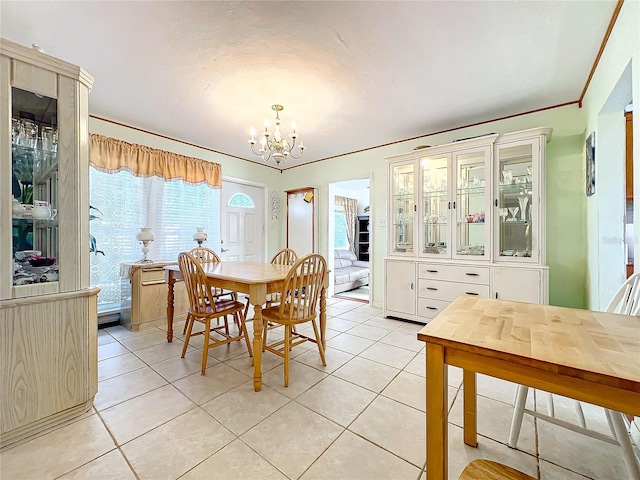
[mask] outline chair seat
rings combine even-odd
[[[222,315],[227,314],[232,314],[236,312],[244,309],[244,304],[238,301],[231,299],[227,299],[221,300],[215,299],[215,306],[216,312]],[[212,311],[213,310],[209,304],[208,311]]]
[[[262,316],[266,319],[271,322],[271,321],[282,325],[288,325],[286,324],[294,325],[310,321],[311,319],[298,313],[297,311],[294,311],[294,315],[290,319],[288,318],[290,311],[290,305],[285,305],[284,310],[284,318],[280,317],[280,304],[273,306],[269,307],[262,310]]]
[[[478,459],[469,463],[460,475],[458,480],[535,480],[535,478],[516,469],[494,461],[483,459]]]

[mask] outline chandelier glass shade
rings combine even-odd
[[[252,126],[251,131],[251,137],[248,141],[254,154],[260,156],[262,160],[267,161],[272,157],[278,166],[282,162],[286,162],[288,155],[295,159],[301,158],[304,152],[305,146],[301,139],[296,151],[295,149],[298,136],[295,123],[292,124],[292,132],[288,136],[290,140],[280,131],[281,120],[279,116],[284,107],[281,105],[273,105],[272,108],[276,113],[275,120],[275,128],[273,132],[269,132],[269,121],[265,120],[264,130],[260,135],[260,140],[256,140],[256,131]],[[259,147],[255,147],[259,144]]]

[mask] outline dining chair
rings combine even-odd
[[[284,358],[284,384],[287,388],[289,381],[289,367],[290,353],[293,347],[307,341],[313,342],[317,344],[322,364],[326,366],[325,352],[323,347],[316,317],[318,316],[318,306],[326,275],[326,260],[319,254],[308,254],[295,262],[286,277],[281,291],[278,304],[265,308],[262,312],[263,318],[268,322],[279,325],[284,325],[284,338],[269,345],[264,341],[265,350],[271,352]],[[314,332],[314,337],[310,337],[293,330],[293,327],[306,322],[311,322]]]
[[[529,387],[518,385],[515,398],[515,407],[512,419],[508,443],[509,447],[516,448],[522,424],[524,413],[577,432],[621,447],[623,459],[631,479],[640,480],[640,461],[634,452],[631,442],[627,421],[625,414],[608,409],[604,409],[605,416],[612,436],[610,436],[588,429],[580,401],[574,401],[574,406],[578,419],[579,425],[564,421],[555,417],[555,409],[553,405],[553,395],[549,393],[549,398],[546,415],[539,412],[532,411],[525,408]],[[640,273],[633,273],[622,285],[606,308],[606,312],[630,315],[637,315],[640,310]]]
[[[511,467],[495,461],[484,459],[476,459],[469,463],[458,478],[458,480],[535,480],[535,478]]]
[[[215,347],[244,339],[250,356],[253,356],[243,314],[244,304],[234,299],[222,299],[213,295],[202,265],[189,252],[183,252],[178,257],[179,267],[184,280],[189,300],[189,309],[187,314],[186,325],[187,330],[181,357],[184,358],[190,340],[192,336],[204,335],[201,375],[205,375],[209,348]],[[238,335],[231,335],[227,315],[233,315],[238,327]],[[196,333],[191,333],[195,322],[204,323],[204,330]],[[211,321],[214,318],[218,319],[224,317],[223,325],[211,327]]]
[[[284,248],[275,253],[270,262],[271,264],[286,265],[293,265],[298,260],[298,256],[294,250],[289,248]],[[279,302],[279,292],[275,292],[266,295],[266,303],[265,305],[267,308]],[[246,304],[244,314],[246,320],[250,304],[249,297],[245,295]],[[267,328],[275,328],[280,325],[271,325],[267,324]],[[266,328],[264,329],[265,334],[264,338],[266,338]]]
[[[219,263],[222,261],[215,251],[205,247],[197,246],[188,252],[202,265],[209,265]],[[212,289],[212,293],[214,297],[219,298],[228,295],[235,300],[237,300],[237,292],[229,291],[220,288],[214,287]],[[183,331],[183,335],[186,333],[187,325],[186,322]],[[219,325],[219,318],[218,323]]]

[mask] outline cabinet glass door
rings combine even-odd
[[[420,254],[426,256],[434,255],[443,256],[450,256],[449,243],[449,222],[450,202],[448,192],[448,176],[449,154],[444,156],[426,157],[420,160],[422,175],[422,245]]]
[[[487,175],[487,168],[490,149],[488,147],[480,150],[458,153],[454,157],[456,176],[454,213],[456,221],[455,238],[455,256],[472,257],[488,257],[489,234],[485,222],[487,207],[487,188],[489,188],[489,179]]]
[[[12,92],[12,193],[13,197],[12,212],[12,241],[14,265],[13,285],[25,285],[58,281],[58,227],[56,209],[58,197],[57,186],[58,177],[57,144],[57,100],[13,87]]]
[[[497,200],[498,212],[497,254],[499,259],[517,259],[521,261],[537,260],[537,240],[535,236],[538,227],[537,222],[537,197],[534,193],[535,178],[537,174],[533,160],[533,142],[523,143],[497,147],[497,162],[499,179]]]
[[[392,223],[390,244],[392,253],[413,253],[414,226],[414,211],[415,206],[414,199],[414,163],[407,164],[392,165],[391,170],[391,193],[392,200],[390,216]]]

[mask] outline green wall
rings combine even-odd
[[[285,171],[283,178],[283,188],[316,187],[319,191],[320,230],[319,249],[321,254],[328,255],[328,243],[327,239],[329,206],[327,200],[329,183],[356,178],[370,178],[371,212],[371,242],[373,247],[371,292],[374,305],[382,306],[384,291],[384,260],[387,244],[386,227],[381,227],[379,221],[386,220],[387,172],[385,157],[411,151],[416,146],[424,144],[433,145],[448,143],[456,139],[494,132],[501,134],[538,127],[553,127],[552,137],[547,146],[547,263],[550,268],[550,304],[577,307],[585,307],[586,232],[583,156],[584,113],[577,105],[570,105],[446,133],[428,136],[337,158],[298,167]]]

